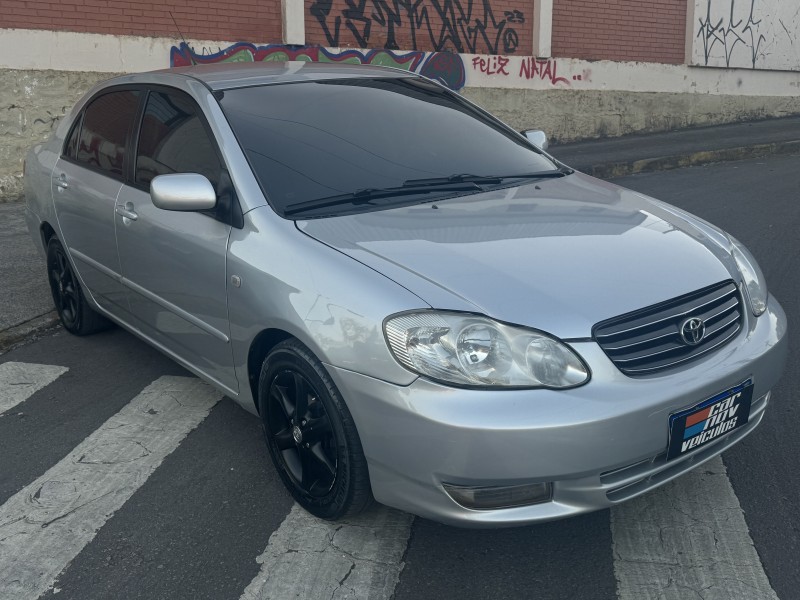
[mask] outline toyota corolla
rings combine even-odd
[[[274,466],[298,503],[317,516],[332,520],[356,513],[374,500],[429,518],[458,525],[505,526],[549,520],[607,507],[649,491],[714,457],[753,431],[762,419],[786,358],[786,318],[751,254],[737,240],[712,225],[669,205],[574,171],[549,155],[541,131],[521,134],[436,82],[400,70],[338,65],[271,63],[193,67],[119,77],[96,86],[64,118],[50,140],[33,148],[26,160],[27,219],[34,239],[44,253],[54,301],[64,327],[73,334],[87,335],[113,322],[134,333],[260,417]]]

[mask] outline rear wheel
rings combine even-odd
[[[322,365],[305,346],[295,340],[287,340],[274,348],[263,363],[259,383],[259,407],[269,452],[284,483],[299,504],[316,516],[327,519],[337,519],[361,512],[372,500],[367,467],[358,434],[351,416],[338,391]]]
[[[62,244],[56,237],[52,237],[47,246],[47,263],[49,283],[55,306],[62,324],[66,330],[73,334],[82,336],[106,329],[111,323],[101,315],[93,310],[86,300]]]

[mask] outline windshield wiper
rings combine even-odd
[[[560,178],[573,172],[565,168],[554,170],[519,174],[493,175],[456,174],[449,176],[443,177],[416,179],[411,179],[404,182],[403,186],[436,186],[467,182],[471,183],[487,185],[499,184],[508,179]]]
[[[451,182],[441,185],[437,184],[432,186],[427,184],[417,185],[409,185],[407,181],[402,187],[378,188],[368,188],[349,193],[320,198],[291,205],[284,210],[284,215],[289,216],[304,212],[346,204],[358,205],[371,203],[375,200],[386,198],[443,192],[458,192],[483,191],[475,182]]]

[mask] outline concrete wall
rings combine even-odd
[[[800,114],[800,96],[753,96],[613,91],[513,90],[502,88],[468,87],[463,90],[464,96],[489,110],[507,123],[519,130],[534,128],[545,130],[553,142],[563,142],[602,137],[613,137],[627,134],[666,131],[682,128],[712,125]]]
[[[21,180],[22,162],[28,149],[37,142],[47,138],[60,119],[83,93],[98,81],[110,77],[109,73],[16,70],[0,69],[0,202],[18,199],[22,189]]]
[[[0,201],[17,198],[21,190],[21,168],[26,149],[47,136],[57,121],[91,85],[118,72],[137,72],[187,63],[192,58],[202,63],[230,60],[319,60],[356,62],[397,66],[441,80],[517,128],[542,128],[556,141],[565,141],[800,114],[800,72],[707,67],[639,62],[597,61],[566,58],[537,58],[527,55],[433,53],[422,51],[360,50],[296,46],[237,44],[221,41],[190,40],[193,53],[176,39],[29,30],[0,30]]]

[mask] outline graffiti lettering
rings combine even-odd
[[[436,80],[454,90],[459,90],[464,87],[466,74],[463,61],[459,55],[445,52],[394,52],[386,50],[373,50],[367,51],[353,50],[335,51],[324,48],[288,46],[279,44],[260,46],[241,42],[213,54],[197,53],[184,43],[178,47],[172,46],[170,54],[170,63],[173,67],[222,62],[298,61],[358,64],[386,66],[407,70]]]
[[[698,20],[700,26],[697,37],[702,40],[705,62],[708,66],[712,51],[717,44],[723,47],[726,66],[731,67],[731,59],[734,49],[740,44],[749,50],[751,66],[755,69],[758,58],[763,55],[761,51],[761,46],[766,40],[765,36],[758,31],[762,20],[755,20],[754,15],[757,0],[750,0],[750,7],[748,19],[736,19],[736,0],[730,0],[730,13],[728,19],[720,18],[716,22],[712,22],[712,0],[706,0],[706,16]]]
[[[558,68],[557,61],[553,59],[544,59],[532,57],[526,57],[520,62],[519,76],[529,80],[537,78],[549,82],[554,85],[561,83],[570,84],[567,78],[558,76]]]
[[[415,50],[423,46],[432,48],[436,51],[454,51],[460,53],[515,53],[519,45],[519,34],[507,24],[520,24],[525,22],[524,14],[520,10],[504,11],[504,18],[496,18],[490,0],[345,0],[347,6],[339,11],[334,9],[333,0],[314,0],[309,7],[309,14],[319,22],[328,45],[336,47],[349,44],[362,48],[368,47],[377,29],[381,38],[385,37],[384,47],[391,50],[399,49],[397,34],[403,34],[410,39],[410,47]]]
[[[509,64],[509,59],[502,56],[491,56],[487,57],[474,57],[472,61],[473,68],[489,75],[501,74],[502,75],[509,75],[509,74],[505,67]]]

